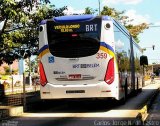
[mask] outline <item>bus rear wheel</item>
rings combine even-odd
[[[127,94],[128,94],[127,90],[128,90],[127,82],[127,78],[126,77],[124,88],[123,86],[124,90],[124,97],[120,100],[120,104],[122,104],[122,105],[126,103],[127,99]]]

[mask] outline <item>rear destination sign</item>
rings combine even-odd
[[[76,29],[81,29],[82,31],[89,32],[96,32],[97,30],[97,24],[85,24],[87,25],[80,24],[82,25],[78,24],[66,24],[64,25],[56,25],[54,26],[54,30],[59,30],[61,32],[78,32],[79,30],[76,31]]]
[[[60,25],[54,26],[55,31],[56,30],[60,30],[62,32],[73,32],[73,29],[79,29],[80,28],[80,24],[72,24],[68,25]]]

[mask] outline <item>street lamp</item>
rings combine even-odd
[[[155,45],[152,45],[153,51],[155,49]]]
[[[152,47],[148,47],[142,48],[142,55],[145,50],[146,52],[146,48],[153,48],[151,49],[155,50],[155,45],[150,46]]]
[[[100,14],[100,0],[98,0],[99,6],[99,16]]]

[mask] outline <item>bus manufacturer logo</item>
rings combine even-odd
[[[53,71],[53,74],[65,74],[65,72],[63,71]]]

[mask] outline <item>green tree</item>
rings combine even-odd
[[[63,11],[67,8],[65,7],[60,8],[56,9],[54,5],[50,5],[48,0],[42,0],[39,4],[38,0],[30,1],[32,0],[21,1],[23,0],[18,1],[14,0],[0,0],[0,22],[4,22],[4,24],[1,30],[0,31],[0,47],[1,45],[0,52],[0,62],[2,65],[3,61],[9,64],[13,63],[13,60],[20,58],[26,58],[30,56],[32,54],[37,54],[38,50],[38,26],[40,22],[44,19],[49,18],[56,16],[64,15]]]
[[[112,17],[121,22],[129,31],[132,36],[133,36],[137,43],[139,43],[139,40],[138,35],[144,31],[145,29],[149,28],[147,24],[146,23],[142,23],[138,25],[131,25],[130,22],[134,20],[132,19],[133,20],[129,20],[129,17],[124,15],[125,11],[118,11],[114,8],[109,8],[108,6],[104,6],[101,12],[101,15],[107,15]],[[95,14],[95,12],[91,10],[93,10],[93,9],[89,7],[88,7],[84,10],[88,10],[84,12],[86,13],[84,14]]]
[[[83,14],[93,14],[98,11],[89,7],[86,7],[85,9],[85,13]]]
[[[149,28],[148,24],[144,23],[142,23],[138,25],[134,25],[128,24],[130,25],[125,25],[126,27],[129,31],[132,36],[133,36],[137,43],[141,42],[140,41],[138,37],[138,35],[144,31],[144,30]]]
[[[102,12],[101,10],[101,15],[107,15],[112,17],[118,20],[121,20],[125,18],[126,20],[127,17],[126,16],[122,16],[122,13],[123,15],[125,11],[121,11],[121,12],[118,11],[113,8],[109,8],[108,6],[104,6]]]

